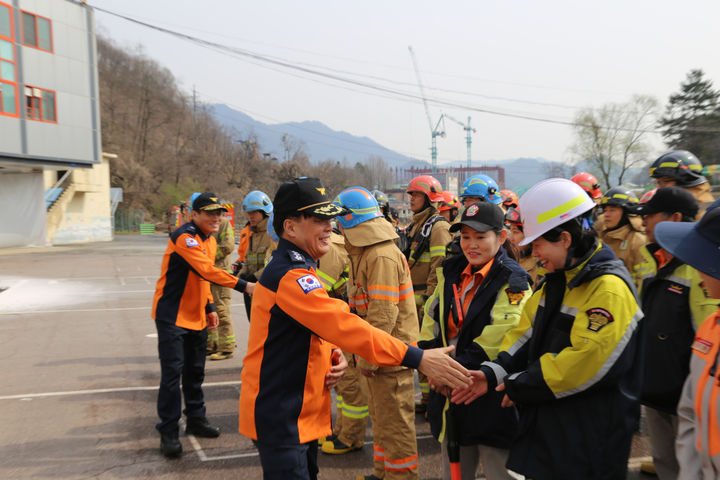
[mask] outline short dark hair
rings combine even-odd
[[[582,215],[566,222],[556,227],[542,235],[542,238],[550,242],[558,242],[563,231],[567,231],[571,237],[571,247],[574,248],[574,256],[579,257],[583,257],[595,244],[597,237],[597,233],[593,227],[585,228],[585,224],[588,219],[586,215]]]
[[[298,220],[307,217],[308,215],[297,212],[289,212],[283,213],[275,212],[273,220],[273,228],[275,232],[278,237],[282,237],[284,231],[284,227],[283,225],[285,220],[288,219]]]

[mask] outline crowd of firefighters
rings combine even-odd
[[[429,174],[413,178],[407,188],[413,221],[401,228],[385,194],[358,186],[345,189],[332,202],[348,212],[336,218],[328,252],[318,260],[316,275],[327,293],[348,303],[352,312],[398,339],[424,349],[454,345],[454,358],[473,374],[473,386],[452,390],[418,373],[419,395],[415,391],[415,371],[405,367],[378,367],[351,352],[343,352],[349,367],[335,388],[337,413],[332,435],[318,440],[324,454],[343,455],[364,447],[368,417],[372,428],[374,471],[362,480],[418,478],[415,414],[429,420],[432,434],[442,444],[443,478],[474,479],[480,465],[486,478],[625,478],[632,437],[637,430],[641,402],[645,408],[653,459],[641,468],[664,479],[678,478],[684,463],[675,445],[678,435],[678,404],[688,372],[695,332],[705,318],[717,311],[717,301],[704,286],[700,272],[664,250],[654,233],[659,222],[696,222],[714,200],[700,161],[689,151],[673,151],[658,158],[649,169],[658,186],[642,195],[621,185],[603,191],[593,174],[582,172],[569,179],[549,179],[536,184],[519,198],[486,175],[474,175],[464,182],[457,198]],[[216,265],[248,282],[258,282],[279,240],[273,228],[273,203],[266,193],[252,190],[241,203],[248,224],[240,231],[237,263],[228,262],[236,243],[230,223],[225,218],[217,236]],[[212,285],[219,326],[208,331],[207,353],[213,361],[232,357],[236,343],[229,312],[230,288]],[[250,323],[252,297],[244,292],[246,312]]]

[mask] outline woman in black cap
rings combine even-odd
[[[426,303],[419,344],[422,349],[456,345],[455,359],[468,369],[478,369],[483,361],[495,360],[504,335],[518,324],[523,306],[532,293],[529,283],[529,276],[503,248],[509,234],[504,228],[504,214],[499,206],[484,201],[467,206],[460,222],[450,227],[450,232],[460,231],[460,247],[463,253],[446,259],[437,270],[438,286]],[[501,407],[502,396],[501,392],[493,392],[467,405],[450,405],[450,391],[445,388],[438,388],[431,391],[428,406],[428,416],[433,434],[443,445],[443,479],[450,479],[450,462],[455,462],[452,446],[459,443],[459,467],[462,479],[474,479],[481,459],[485,476],[489,479],[513,479],[505,467],[511,443],[518,429],[516,409]]]
[[[720,309],[709,316],[696,332],[690,363],[690,373],[686,381],[678,407],[679,422],[676,449],[677,458],[680,466],[679,479],[715,479],[720,477],[720,386],[718,362],[720,355]],[[720,201],[715,201],[698,223],[662,222],[655,227],[655,238],[664,249],[699,271],[707,296],[716,299],[720,299],[720,208],[712,208],[720,205]]]

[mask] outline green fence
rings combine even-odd
[[[126,233],[137,232],[144,233],[140,230],[142,225],[150,225],[153,229],[154,234],[154,224],[147,224],[146,213],[144,210],[136,209],[116,210],[114,218],[115,222],[115,232],[122,232]]]
[[[153,235],[155,232],[155,225],[153,224],[140,224],[139,229],[141,235]]]

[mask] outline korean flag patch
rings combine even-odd
[[[322,286],[318,279],[311,275],[306,275],[296,280],[302,289],[306,294],[315,289],[322,288]]]
[[[194,247],[199,246],[199,243],[193,238],[185,238],[186,246],[190,248]]]

